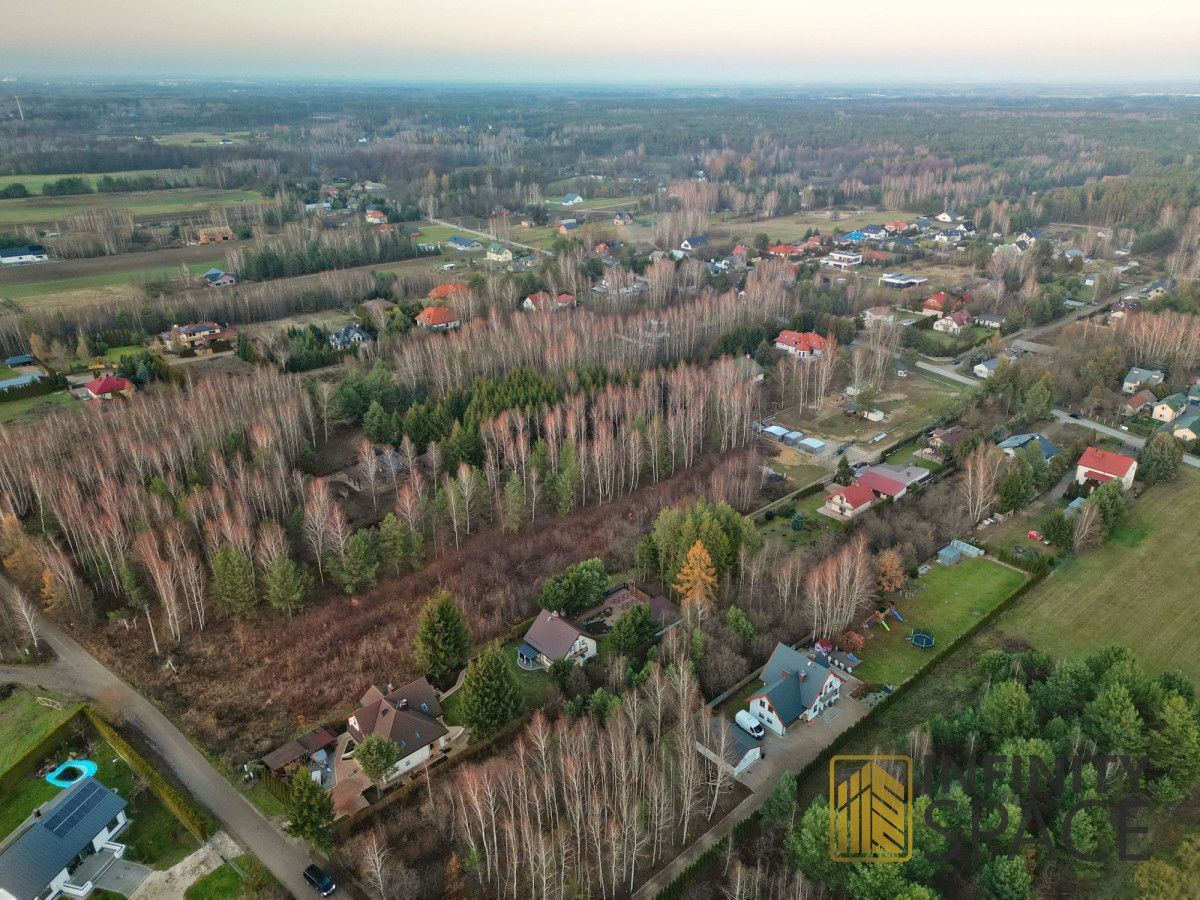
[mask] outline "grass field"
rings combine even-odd
[[[184,895],[185,900],[256,900],[263,897],[277,896],[278,883],[266,868],[252,854],[244,854],[233,861],[246,875],[245,879],[228,864],[223,865],[189,886]]]
[[[978,618],[993,609],[1026,581],[1026,575],[989,559],[966,559],[958,567],[948,568],[936,565],[916,582],[925,589],[914,598],[896,603],[904,622],[887,616],[888,631],[876,626],[866,632],[868,639],[860,656],[865,660],[855,671],[856,676],[867,682],[900,684],[936,657],[937,645],[931,650],[919,650],[907,640],[913,628],[919,628],[933,635],[936,641],[944,646],[963,634]]]
[[[61,173],[45,175],[18,175],[0,176],[0,188],[16,183],[23,184],[31,194],[40,194],[45,184],[67,177],[85,177],[94,188],[100,178],[106,175],[114,178],[162,175],[176,182],[188,179],[188,173],[180,169],[141,169],[124,171],[101,173]],[[189,178],[188,183],[192,183]]]
[[[1200,561],[1194,550],[1197,521],[1200,517],[1200,475],[1184,466],[1177,482],[1157,485],[1132,504],[1128,520],[1110,541],[1086,556],[1070,559],[997,620],[996,628],[1007,635],[1021,637],[1061,658],[1076,659],[1109,643],[1130,646],[1148,672],[1180,669],[1200,687],[1200,656],[1193,651],[1200,641],[1200,612],[1195,603]]]
[[[794,215],[782,216],[760,220],[728,220],[721,214],[710,215],[710,237],[727,238],[735,236],[748,240],[761,233],[767,233],[773,242],[785,242],[802,238],[806,232],[814,228],[827,235],[848,233],[869,224],[884,224],[895,220],[913,221],[918,214],[908,212],[867,210],[861,211],[837,211],[813,210]]]
[[[0,424],[8,423],[33,419],[55,408],[72,403],[73,399],[65,390],[46,395],[23,398],[0,402]]]
[[[516,662],[516,649],[523,642],[518,640],[508,643],[501,648],[506,663],[515,677],[526,711],[542,706],[550,696],[555,686],[546,671],[531,672],[520,668]],[[464,725],[460,708],[463,695],[460,689],[445,699],[443,703],[445,723],[449,725]]]
[[[0,701],[0,772],[5,772],[63,722],[73,715],[78,705],[61,696],[47,692],[34,692],[22,687],[16,687],[10,697]],[[64,708],[59,710],[37,703],[37,696],[47,696],[62,703]],[[8,833],[0,827],[0,835]]]
[[[174,278],[179,274],[179,266],[162,266],[87,276],[0,286],[0,296],[19,301],[27,299],[77,291],[111,287]],[[199,275],[214,266],[221,266],[225,264],[223,257],[211,260],[188,264],[193,275]]]
[[[125,209],[139,216],[175,214],[198,211],[209,207],[261,201],[262,197],[257,191],[198,188],[187,188],[140,192],[74,195],[65,197],[35,197],[20,199],[0,200],[0,225],[14,225],[55,222],[75,213],[100,208]]]
[[[232,141],[236,144],[245,144],[251,136],[251,132],[221,132],[187,131],[160,135],[156,135],[154,139],[159,144],[170,145],[218,144],[224,138]]]
[[[150,789],[132,790],[137,779],[129,767],[106,742],[94,738],[91,757],[98,767],[96,778],[105,785],[115,790],[130,803],[127,813],[131,821],[120,840],[128,847],[127,858],[158,868],[168,868],[196,849],[198,844],[184,826],[159,800]],[[23,780],[0,800],[0,834],[8,834],[31,814],[38,806],[54,797],[61,790],[38,777],[32,776]]]

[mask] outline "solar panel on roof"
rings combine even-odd
[[[45,821],[43,826],[56,836],[63,837],[79,824],[103,798],[107,789],[95,781],[86,784],[76,791]]]

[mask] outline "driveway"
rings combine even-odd
[[[0,666],[0,680],[56,688],[102,703],[104,708],[114,710],[124,724],[137,730],[183,785],[221,822],[226,831],[258,858],[294,897],[309,896],[310,890],[301,874],[312,859],[308,846],[285,835],[225,779],[179,729],[154,705],[106,668],[56,625],[44,619],[41,625],[42,641],[53,650],[58,660],[46,666]]]
[[[122,859],[116,859],[95,882],[96,887],[108,891],[128,897],[132,895],[153,871],[147,866]]]
[[[782,738],[769,733],[763,747],[764,756],[737,779],[753,792],[702,834],[667,866],[642,885],[634,894],[635,900],[650,900],[655,897],[706,850],[730,834],[737,824],[755,812],[765,801],[784,773],[799,770],[811,762],[839,735],[870,712],[868,707],[849,696],[861,683],[852,676],[842,676],[847,678],[836,706],[837,714],[829,717],[820,716],[812,722],[796,725]]]

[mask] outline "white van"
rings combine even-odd
[[[741,710],[736,714],[735,719],[736,724],[757,740],[762,740],[765,736],[765,731],[763,725],[748,710]]]

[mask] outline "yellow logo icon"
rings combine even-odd
[[[912,766],[910,757],[897,755],[848,755],[833,757],[830,762],[830,854],[832,860],[840,862],[904,862],[912,857]]]

